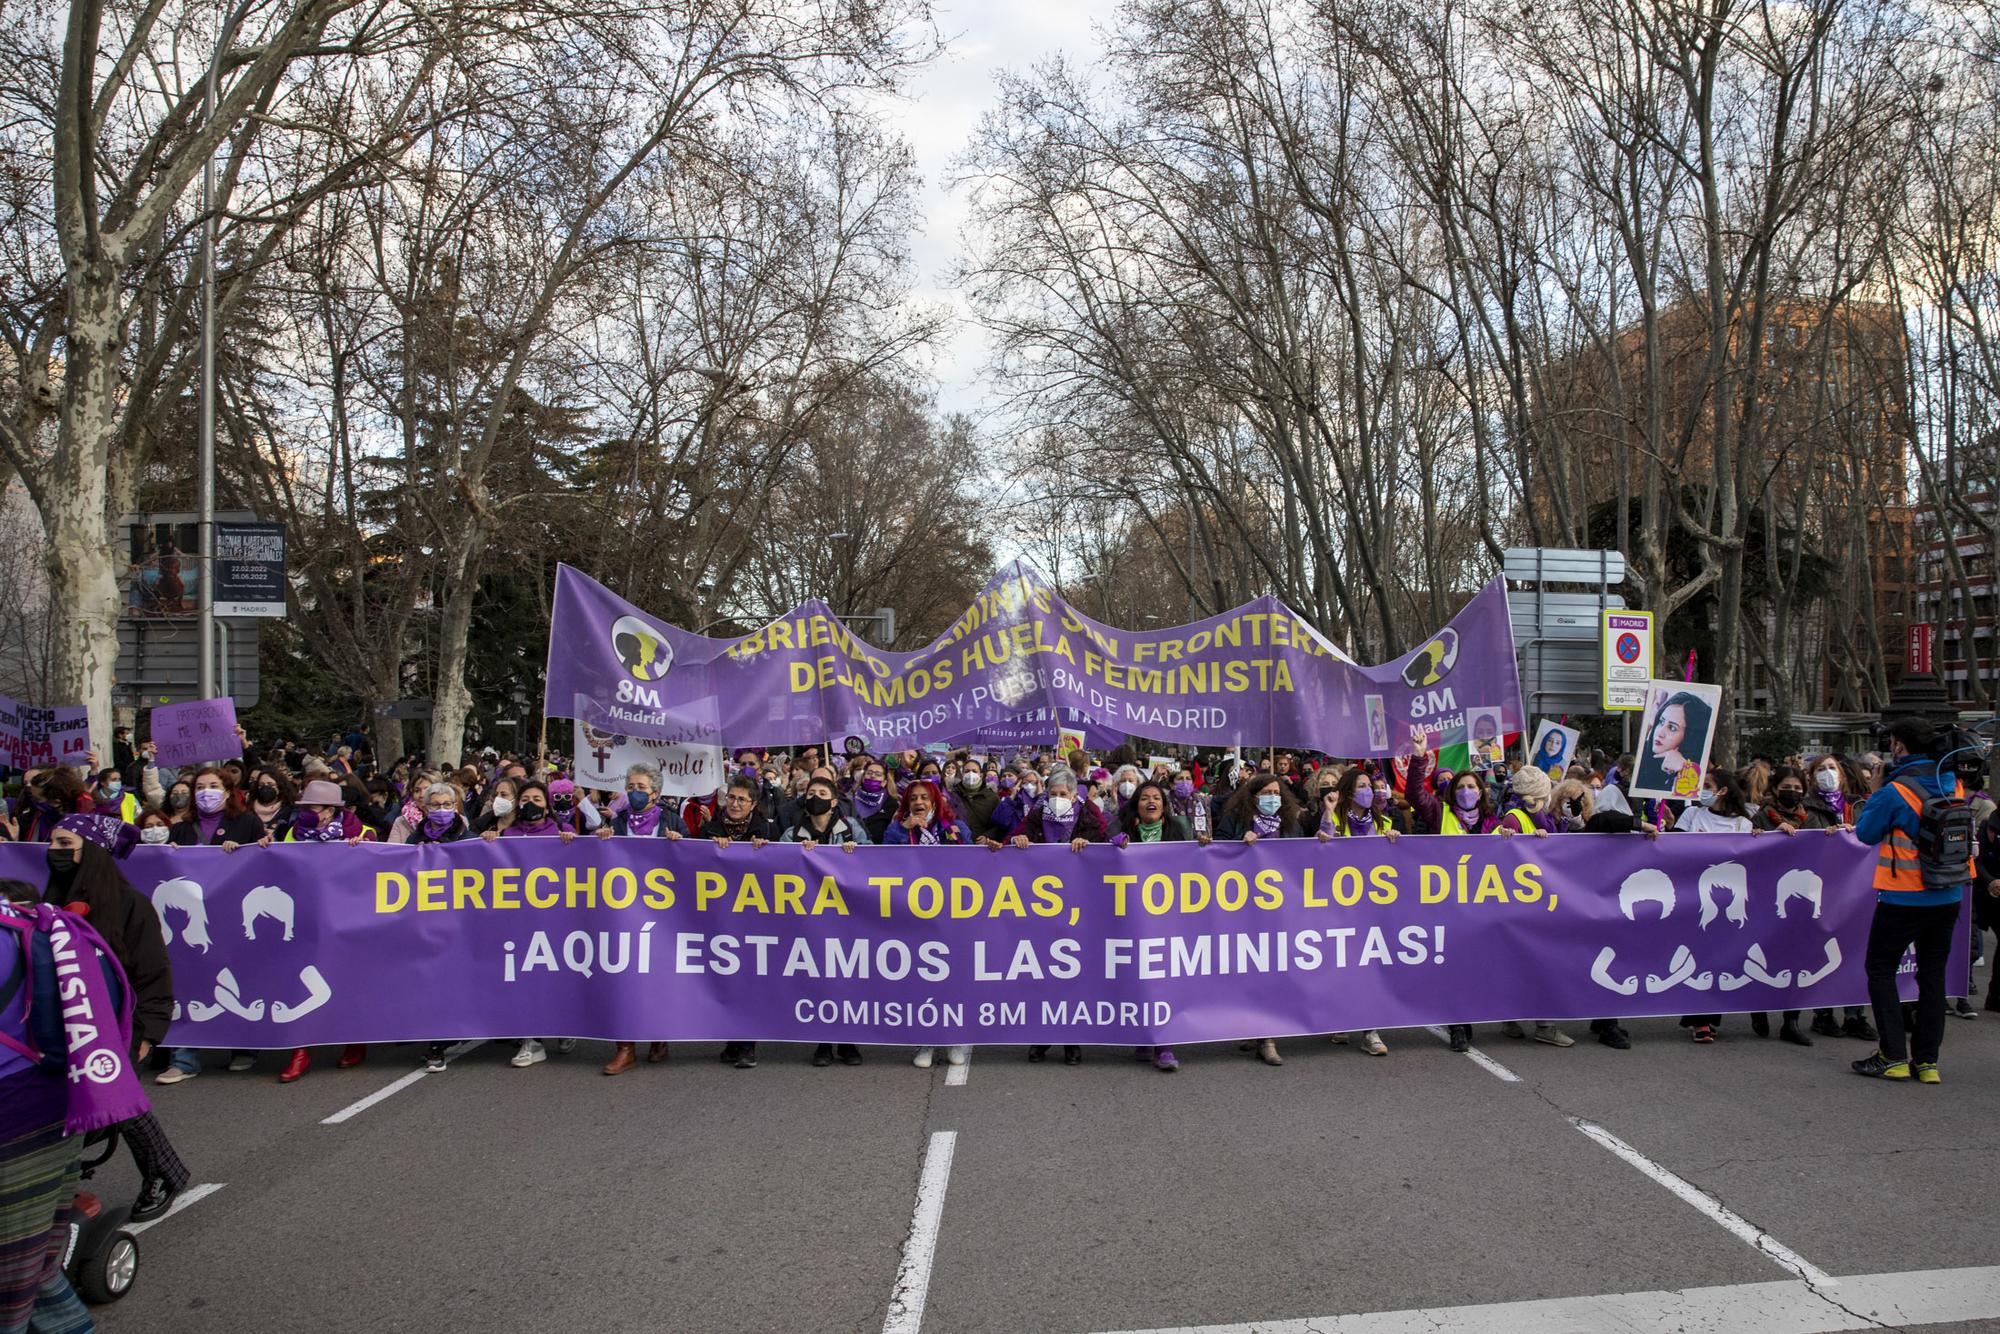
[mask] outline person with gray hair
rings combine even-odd
[[[629,766],[626,775],[626,785],[622,807],[614,810],[610,820],[598,826],[595,832],[599,838],[634,836],[679,839],[686,836],[686,829],[673,802],[662,798],[660,771],[653,765],[641,762]]]

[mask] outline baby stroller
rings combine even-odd
[[[79,1190],[72,1203],[63,1267],[75,1292],[89,1305],[102,1305],[119,1300],[131,1290],[138,1271],[139,1251],[136,1237],[127,1227],[130,1205],[108,1206],[93,1191]],[[86,1181],[116,1154],[120,1138],[115,1127],[87,1135],[80,1175]]]

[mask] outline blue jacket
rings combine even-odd
[[[1939,774],[1936,762],[1928,757],[1908,756],[1889,771],[1882,787],[1869,798],[1855,819],[1855,834],[1865,844],[1880,845],[1893,829],[1900,829],[1914,841],[1920,829],[1920,814],[1888,787],[1891,782],[1899,782],[1920,796],[1947,796],[1957,790],[1956,779]],[[1878,901],[1909,906],[1938,905],[1962,901],[1964,885],[1931,890],[1878,891]]]

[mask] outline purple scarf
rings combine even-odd
[[[1080,806],[1072,806],[1072,815],[1065,819],[1059,819],[1050,814],[1045,805],[1042,808],[1042,827],[1045,841],[1052,843],[1067,843],[1071,841]]]
[[[635,836],[652,836],[661,819],[662,807],[658,799],[648,804],[644,812],[635,813],[628,807],[625,812],[627,834]]]
[[[881,809],[887,797],[887,790],[870,793],[862,789],[857,785],[851,797],[852,807],[857,817],[863,819],[871,818]]]
[[[110,949],[84,918],[46,904],[0,907],[0,928],[19,933],[23,963],[22,1039],[0,1028],[0,1044],[39,1064],[42,1054],[33,1047],[33,1029],[28,1016],[33,994],[32,934],[47,933],[54,962],[66,1041],[66,1080],[69,1092],[64,1133],[77,1135],[126,1121],[150,1109],[128,1059],[134,995]],[[92,962],[100,955],[118,975],[123,1003],[114,1012]]]
[[[342,842],[349,836],[345,820],[345,813],[336,816],[330,821],[324,821],[314,812],[301,812],[295,816],[291,829],[293,841]]]
[[[1282,826],[1282,815],[1267,816],[1259,812],[1253,814],[1252,827],[1259,839],[1275,837],[1280,834]]]

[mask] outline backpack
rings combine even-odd
[[[1928,889],[1952,888],[1965,884],[1970,876],[1969,867],[1974,855],[1977,822],[1961,788],[1950,796],[1926,796],[1919,810],[1919,830],[1914,840],[1924,887]]]

